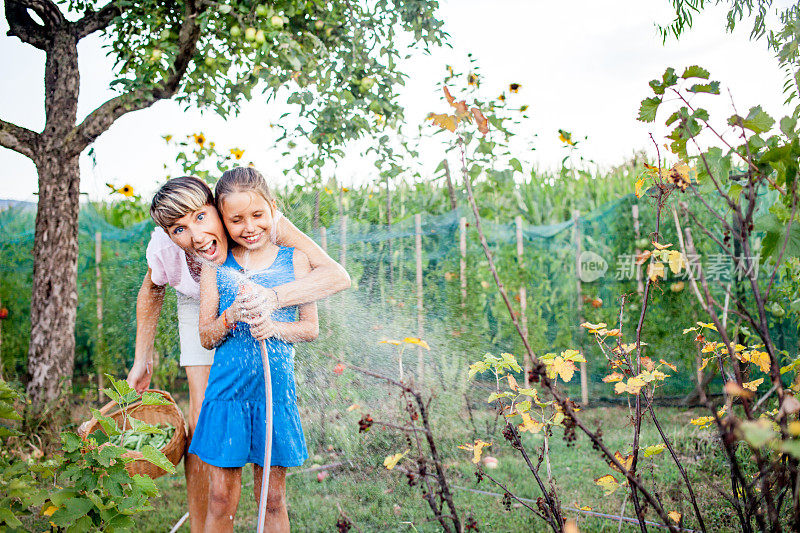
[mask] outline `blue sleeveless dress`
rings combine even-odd
[[[266,426],[266,410],[263,368],[259,343],[251,336],[249,325],[239,321],[227,338],[217,347],[197,425],[188,452],[196,455],[206,463],[220,467],[241,467],[248,463],[256,463],[263,467]],[[271,465],[289,467],[300,465],[309,457],[298,410],[294,378],[294,349],[292,344],[275,338],[265,340],[270,365],[273,402],[273,425]],[[294,280],[293,254],[294,248],[280,247],[275,262],[267,268],[250,274],[249,279],[265,287],[272,287]],[[217,270],[220,314],[232,304],[240,287],[242,269],[229,251],[225,264]],[[277,309],[272,316],[273,320],[287,322],[296,320],[297,306]]]

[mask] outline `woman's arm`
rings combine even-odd
[[[164,299],[165,287],[155,284],[151,279],[152,271],[149,267],[137,296],[136,307],[136,316],[137,324],[135,344],[135,353],[134,362],[127,378],[128,384],[140,393],[149,387],[152,375],[153,354],[155,334]]]
[[[304,254],[310,269],[307,275],[298,275],[295,281],[275,287],[279,306],[283,307],[316,301],[351,287],[350,277],[344,268],[335,261],[319,246],[310,238],[294,226],[286,217],[282,216],[278,221],[277,236],[277,243],[282,246],[293,247]]]
[[[201,345],[205,348],[210,350],[220,344],[234,326],[239,317],[235,316],[235,310],[233,305],[219,316],[217,316],[219,304],[219,294],[216,279],[216,267],[204,263],[201,270],[200,291],[200,310],[199,329]]]

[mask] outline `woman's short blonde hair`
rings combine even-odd
[[[193,176],[183,176],[168,180],[155,194],[151,203],[150,213],[154,221],[161,227],[166,230],[182,217],[199,209],[206,205],[214,206],[215,204],[212,192],[208,185],[201,179]]]

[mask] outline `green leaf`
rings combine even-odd
[[[55,492],[50,495],[49,499],[57,508],[63,505],[65,501],[75,496],[77,492],[75,488],[66,488]]]
[[[667,68],[662,76],[662,80],[664,88],[670,87],[676,84],[678,80],[678,78],[673,67]]]
[[[113,418],[103,415],[99,410],[92,408],[91,411],[94,418],[98,421],[105,432],[109,437],[117,435],[121,433],[118,427],[116,422]]]
[[[22,418],[20,414],[16,410],[13,405],[4,401],[0,400],[0,419],[13,420],[21,420]]]
[[[661,99],[657,97],[651,97],[642,101],[640,106],[638,120],[644,122],[653,122],[655,119],[657,110],[661,102]]]
[[[643,453],[644,457],[650,457],[662,453],[665,449],[665,444],[662,443],[657,445],[649,446],[643,449]]]
[[[64,431],[61,435],[62,446],[64,451],[68,453],[73,452],[80,448],[82,445],[82,440],[77,434],[70,432]]]
[[[94,506],[93,502],[87,498],[83,497],[74,497],[66,500],[61,508],[55,511],[51,517],[52,522],[61,527],[67,527],[81,517],[86,515]]]
[[[781,443],[780,449],[783,452],[791,455],[797,459],[800,459],[800,440],[786,440]]]
[[[487,398],[487,403],[491,403],[501,398],[510,398],[516,396],[516,394],[511,392],[503,392],[499,393],[495,392],[497,393],[493,393]]]
[[[786,116],[780,120],[780,129],[786,136],[793,137],[797,135],[795,129],[797,125],[797,120],[794,118]]]
[[[516,158],[511,158],[509,162],[510,166],[515,170],[520,173],[523,172],[523,168],[521,162]]]
[[[153,479],[147,476],[136,474],[133,478],[134,485],[145,494],[151,497],[155,497],[159,495],[159,491]]]
[[[0,524],[4,523],[12,528],[16,528],[22,525],[22,523],[15,515],[10,509],[4,507],[0,507]]]
[[[708,79],[710,75],[709,71],[697,65],[693,65],[686,68],[683,73],[681,77],[682,79],[695,78]]]
[[[67,528],[65,533],[82,533],[94,529],[92,519],[88,516],[83,516],[77,520],[70,526]]]
[[[768,131],[774,125],[775,121],[765,112],[761,108],[761,106],[756,106],[751,108],[747,116],[743,121],[742,126],[756,133],[762,133]]]
[[[14,429],[4,426],[0,426],[0,438],[5,438],[18,436],[22,436],[24,434]]]
[[[122,455],[128,451],[124,448],[108,444],[107,445],[100,447],[97,454],[97,459],[100,464],[107,467],[111,465],[112,461],[118,459]]]
[[[152,446],[150,445],[145,445],[140,451],[142,454],[144,459],[172,474],[176,471],[174,466],[164,454]]]
[[[721,93],[719,89],[720,83],[716,81],[714,81],[707,84],[695,84],[687,90],[693,93],[708,93],[717,95]]]
[[[766,233],[762,241],[762,252],[761,261],[773,256],[777,256],[783,246],[784,239],[786,241],[787,224],[782,223],[775,214],[771,213],[755,219],[755,231]],[[783,258],[784,262],[791,258],[800,257],[800,222],[794,221],[791,227]]]

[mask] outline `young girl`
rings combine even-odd
[[[273,433],[266,521],[267,531],[290,531],[285,501],[285,475],[287,467],[301,465],[308,456],[297,407],[293,371],[293,342],[314,340],[319,335],[316,303],[283,308],[273,312],[271,321],[249,316],[241,307],[248,294],[247,284],[251,282],[268,288],[292,281],[310,271],[309,259],[300,251],[276,245],[271,238],[274,229],[275,201],[262,175],[253,169],[240,167],[223,174],[216,187],[216,203],[233,245],[221,269],[204,264],[201,275],[200,336],[203,347],[217,348],[198,422],[189,451],[210,465],[208,506],[205,527],[208,532],[231,531],[241,489],[241,468],[247,463],[254,463],[255,497],[260,499],[265,439],[265,395],[261,354],[258,340],[265,340],[271,370],[273,407]]]

